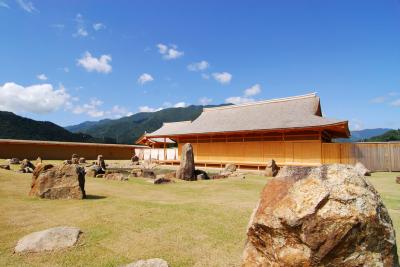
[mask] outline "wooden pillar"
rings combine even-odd
[[[166,139],[164,136],[164,161],[168,160],[167,159],[166,143]]]
[[[322,165],[323,161],[323,153],[322,138],[322,133],[323,132],[319,131],[320,147],[320,162]]]

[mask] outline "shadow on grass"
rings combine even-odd
[[[107,196],[93,195],[86,195],[86,198],[84,199],[90,200],[105,199],[106,197]]]

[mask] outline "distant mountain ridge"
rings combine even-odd
[[[87,134],[73,133],[51,122],[45,121],[37,121],[27,118],[19,116],[11,112],[0,111],[0,139],[11,139],[32,140],[55,141],[82,142],[97,142],[100,141]]]
[[[95,122],[86,122],[76,125],[64,127],[71,132],[79,132],[91,135],[97,138],[104,140],[108,138],[108,142],[112,142],[124,144],[133,144],[145,131],[152,132],[161,127],[164,122],[172,122],[190,120],[196,119],[202,112],[204,107],[202,106],[190,105],[192,106],[177,108],[168,108],[154,112],[142,112],[123,118],[112,120],[108,119]],[[214,106],[206,106],[210,108]]]
[[[366,139],[383,134],[388,131],[393,129],[387,128],[376,128],[372,129],[368,129],[353,131],[351,131],[351,139],[357,141],[365,140]]]
[[[106,119],[98,121],[88,121],[63,128],[51,122],[41,121],[37,121],[19,116],[11,112],[0,111],[0,139],[15,139],[32,140],[57,141],[110,143],[133,144],[145,131],[150,132],[154,131],[161,127],[164,122],[172,122],[190,120],[196,119],[201,113],[204,107],[195,105],[181,108],[169,108],[155,112],[143,112],[118,119]],[[338,139],[337,142],[374,141],[393,141],[400,140],[400,131],[386,128],[378,128],[374,129],[367,129],[351,132],[352,136],[350,139]]]

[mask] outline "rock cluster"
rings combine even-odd
[[[9,164],[15,165],[20,164],[20,160],[17,158],[12,158],[8,160]]]
[[[70,247],[76,244],[78,240],[79,236],[81,232],[79,228],[73,227],[55,227],[43,231],[35,232],[25,236],[18,241],[16,246],[14,250],[16,253],[27,252],[36,252],[51,251],[65,248]]]
[[[10,170],[10,165],[6,164],[1,164],[0,167],[0,169]]]
[[[114,172],[109,172],[111,173],[107,173],[104,175],[104,179],[110,180],[121,181],[127,181],[129,180],[128,177],[124,176],[122,173]]]
[[[165,260],[158,258],[152,258],[154,259],[140,260],[126,265],[123,267],[167,267],[169,266],[167,262]]]
[[[33,173],[33,172],[35,168],[35,167],[28,159],[24,159],[21,163],[20,166],[20,168],[19,172],[26,173]]]
[[[30,196],[36,196],[41,198],[56,199],[82,199],[86,197],[84,186],[85,186],[85,172],[83,167],[73,164],[55,166],[47,164],[39,164],[34,171],[32,177],[31,189],[29,193]]]
[[[226,164],[224,168],[219,174],[213,175],[212,174],[211,179],[223,179],[231,177],[239,177],[243,179],[245,178],[244,174],[238,171],[236,165],[231,163],[227,164]]]
[[[275,178],[268,182],[261,194],[261,198],[250,220],[247,233],[248,237],[243,255],[242,266],[382,266],[398,266],[398,262],[395,235],[391,219],[379,195],[372,185],[352,166],[335,164],[316,167],[284,167]]]

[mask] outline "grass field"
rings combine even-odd
[[[220,180],[190,182],[179,181],[173,184],[161,185],[154,185],[141,178],[132,178],[127,182],[110,181],[102,179],[86,178],[86,190],[89,198],[85,200],[47,200],[28,197],[31,178],[31,174],[21,174],[0,169],[0,266],[117,266],[140,259],[158,257],[165,259],[173,266],[238,266],[246,237],[245,232],[250,215],[258,199],[259,193],[267,181],[265,177],[248,174],[244,180],[235,178]],[[79,227],[84,232],[78,246],[67,250],[50,253],[13,255],[13,249],[18,239],[31,232],[62,225]],[[370,179],[381,194],[392,217],[396,229],[400,229],[400,186],[394,182],[395,173],[376,173]]]

